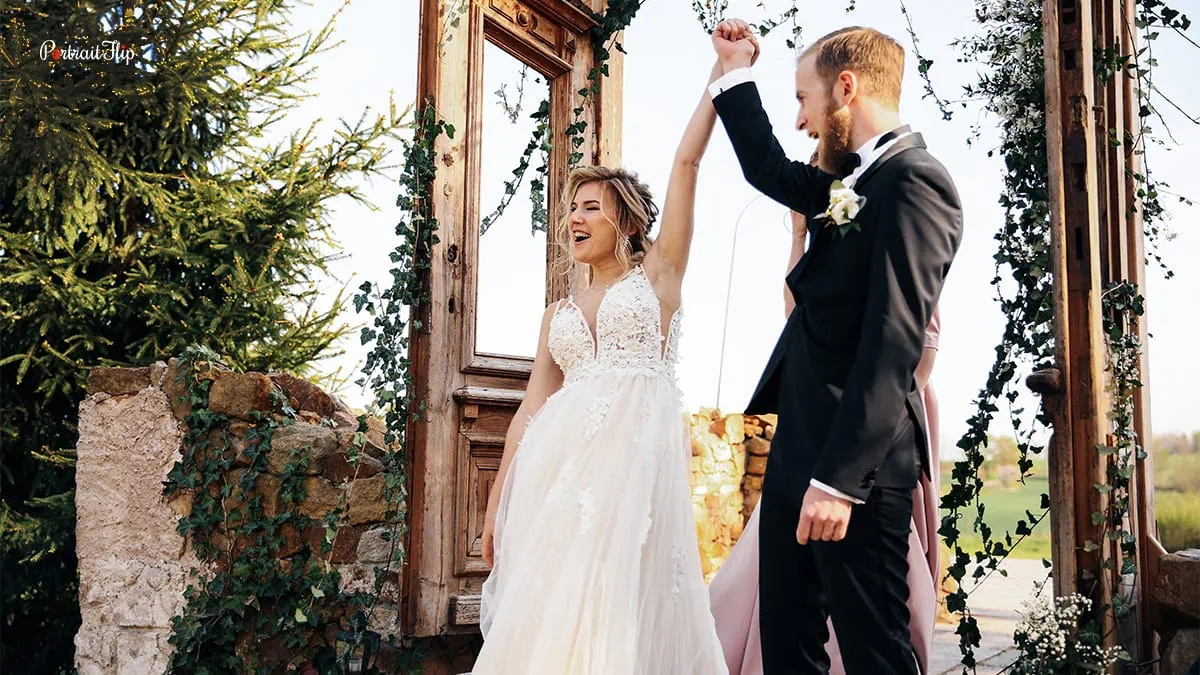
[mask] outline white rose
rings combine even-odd
[[[846,215],[847,221],[853,220],[858,214],[861,208],[863,199],[857,198],[850,202],[846,207]]]
[[[866,200],[855,193],[852,187],[848,187],[839,181],[835,181],[830,190],[830,205],[825,215],[835,224],[841,226],[852,222],[859,212]]]
[[[830,190],[830,200],[831,204],[835,204],[849,200],[855,200],[857,196],[851,188],[846,188],[834,188]]]
[[[850,221],[850,217],[847,212],[851,203],[843,200],[832,204],[830,210],[830,216],[834,223],[838,225],[844,225]]]

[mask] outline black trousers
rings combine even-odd
[[[760,628],[765,675],[827,674],[831,663],[823,645],[829,637],[825,621],[831,616],[847,675],[918,674],[918,670],[908,628],[907,550],[912,510],[913,488],[874,488],[865,504],[853,506],[846,537],[840,542],[811,541],[807,546],[798,545],[795,534],[799,518],[799,506],[781,491],[771,491],[769,470],[760,508]]]

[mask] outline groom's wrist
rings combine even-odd
[[[723,74],[728,74],[728,73],[741,68],[749,68],[751,65],[751,57],[743,54],[738,54],[732,56],[719,59],[719,63]]]

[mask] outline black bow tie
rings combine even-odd
[[[838,168],[842,179],[848,176],[862,164],[862,157],[856,152],[845,154],[842,159]],[[910,128],[906,125],[892,130],[882,135],[873,148],[878,149],[903,134],[909,133]]]
[[[839,172],[841,179],[848,176],[862,164],[862,157],[856,152],[852,152],[844,155],[839,165]]]

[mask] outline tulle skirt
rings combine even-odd
[[[689,496],[690,443],[686,416],[678,390],[670,377],[636,371],[610,371],[570,383],[549,399],[528,425],[504,483],[497,513],[495,566],[483,586],[481,626],[486,639],[472,674],[714,675],[727,673],[700,567],[695,524]]]

